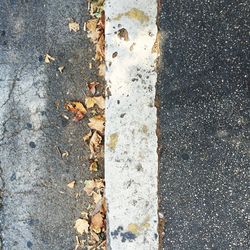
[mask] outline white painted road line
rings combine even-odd
[[[117,250],[137,250],[158,249],[158,200],[157,196],[158,168],[157,141],[156,129],[157,125],[157,116],[155,104],[155,87],[157,79],[157,74],[155,70],[157,55],[151,52],[157,36],[157,27],[156,23],[157,13],[157,0],[128,0],[124,1],[106,0],[105,8],[106,20],[106,62],[107,66],[106,75],[109,97],[106,98],[106,120],[105,143],[105,168],[106,194],[108,209],[107,221],[108,231],[108,249]]]

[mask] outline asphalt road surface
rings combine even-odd
[[[0,140],[1,194],[2,198],[1,213],[1,234],[2,248],[8,250],[17,250],[30,249],[49,250],[74,249],[75,239],[74,222],[80,214],[88,205],[87,199],[83,194],[83,180],[90,177],[88,172],[88,151],[82,140],[82,136],[87,130],[86,121],[75,123],[63,117],[68,114],[63,107],[66,100],[83,98],[86,82],[96,80],[93,74],[94,70],[89,70],[89,63],[95,52],[91,50],[92,46],[83,30],[83,22],[89,18],[87,10],[87,1],[78,0],[62,1],[10,1],[0,0],[0,123]],[[76,33],[69,31],[68,24],[71,17],[80,23],[82,29]],[[56,58],[55,62],[48,65],[44,63],[43,55],[47,53]],[[75,190],[69,189],[66,184],[75,179],[77,183]],[[68,151],[70,156],[62,158],[60,152]],[[62,74],[58,70],[58,66],[66,66]],[[80,197],[76,198],[76,192],[81,192]]]
[[[249,249],[249,231],[248,218],[249,214],[248,171],[250,163],[249,134],[249,48],[249,1],[228,1],[224,0],[210,1],[196,1],[168,0],[163,2],[160,18],[160,26],[162,37],[162,51],[158,90],[158,96],[160,100],[159,116],[160,130],[160,188],[161,210],[165,216],[164,249]]]

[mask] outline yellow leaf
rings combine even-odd
[[[67,186],[72,189],[74,188],[76,181],[73,181],[69,183],[68,182]]]
[[[55,61],[55,58],[46,53],[45,56],[45,63],[51,63],[51,61]]]
[[[89,225],[88,221],[84,219],[77,219],[75,223],[75,229],[76,229],[78,233],[82,235],[84,233],[88,233]]]
[[[79,23],[75,22],[71,22],[67,25],[69,25],[69,30],[72,31],[76,32],[80,30],[80,26]]]
[[[85,100],[85,104],[88,109],[91,108],[93,108],[95,104],[95,99],[92,97],[86,97]]]

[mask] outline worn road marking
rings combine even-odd
[[[157,54],[151,52],[157,37],[157,27],[156,23],[157,11],[157,0],[130,0],[124,1],[106,0],[105,10],[106,14],[106,62],[107,66],[106,77],[107,85],[111,95],[106,101],[105,164],[106,193],[108,209],[108,248],[113,250],[158,249],[158,209],[157,186],[158,164],[156,127],[157,117],[155,103],[155,87],[157,79],[157,74],[155,70]]]

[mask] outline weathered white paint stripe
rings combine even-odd
[[[155,87],[157,79],[157,74],[155,70],[157,55],[152,53],[152,48],[156,40],[157,32],[156,20],[157,16],[157,0],[128,0],[124,1],[106,0],[105,8],[106,20],[106,62],[107,66],[106,79],[110,95],[106,100],[105,161],[106,194],[108,209],[108,248],[114,250],[137,250],[158,249],[158,209],[157,186],[158,164],[156,127],[157,121],[156,109],[154,104],[155,96]],[[127,41],[118,37],[119,29],[127,29],[129,40]]]

